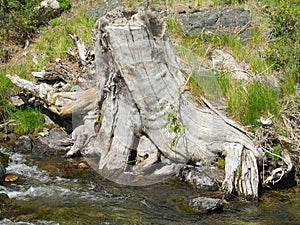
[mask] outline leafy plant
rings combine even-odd
[[[274,63],[276,68],[283,68],[287,66],[294,65],[298,65],[297,67],[299,68],[299,61],[300,43],[299,39],[300,33],[300,7],[299,0],[275,0],[271,1],[266,1],[269,7],[268,14],[270,21],[270,28],[272,29],[271,38],[268,47],[267,58]]]
[[[183,126],[178,116],[178,113],[173,104],[168,103],[168,101],[167,101],[162,104],[161,104],[159,108],[161,111],[167,108],[171,109],[170,110],[165,112],[164,114],[165,114],[167,122],[165,124],[169,129],[169,131],[173,134],[175,134],[175,136],[172,140],[170,144],[170,149],[173,150],[175,146],[180,133],[184,130]]]
[[[276,145],[278,146],[273,147],[270,152],[271,153],[267,153],[267,154],[271,159],[273,161],[278,161],[282,155],[282,150],[280,145]]]

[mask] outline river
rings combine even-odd
[[[279,191],[266,191],[261,197],[259,201],[251,202],[239,199],[231,200],[224,204],[224,212],[208,215],[194,214],[184,203],[186,199],[197,196],[201,194],[188,185],[173,178],[157,184],[145,187],[137,187],[121,186],[104,179],[91,169],[85,167],[83,158],[70,159],[39,157],[35,157],[31,155],[24,155],[16,153],[6,152],[10,154],[10,161],[7,170],[7,174],[17,174],[20,178],[14,182],[5,182],[0,188],[0,193],[6,193],[10,198],[0,212],[0,224],[6,225],[15,224],[46,224],[52,225],[61,224],[71,225],[80,224],[94,225],[101,224],[228,224],[300,224],[300,188],[295,188]]]

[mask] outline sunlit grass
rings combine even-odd
[[[19,109],[14,111],[11,115],[10,119],[13,120],[16,125],[14,127],[14,132],[17,133],[23,133],[32,132],[34,129],[42,126],[44,122],[44,118],[42,114],[41,114],[39,110],[31,108],[28,108],[24,110]]]
[[[219,74],[219,83],[226,97],[227,101],[227,109],[230,114],[237,119],[243,123],[244,125],[255,126],[259,125],[258,119],[262,116],[266,116],[271,114],[275,116],[275,118],[279,116],[280,105],[279,104],[280,93],[274,88],[265,83],[257,81],[245,82],[233,80],[226,74]]]
[[[50,28],[45,28],[41,31],[41,35],[36,45],[36,50],[39,52],[44,54],[44,57],[49,60],[57,57],[60,58],[65,58],[67,52],[70,47],[74,48],[74,45],[69,36],[70,33],[74,33],[78,35],[81,41],[85,43],[88,47],[92,42],[92,29],[94,25],[95,21],[94,20],[90,20],[84,16],[86,10],[80,10],[79,13],[69,18],[69,14],[67,15],[63,15],[62,17],[56,18],[50,21]]]

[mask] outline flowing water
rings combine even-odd
[[[102,178],[92,170],[87,168],[77,168],[84,159],[39,158],[28,155],[23,155],[16,153],[10,153],[10,161],[6,174],[17,174],[20,178],[14,182],[5,182],[0,188],[0,192],[8,195],[10,199],[6,200],[4,205],[0,209],[0,224],[6,225],[15,224],[66,224],[70,225],[83,224],[91,225],[95,224],[216,224],[300,224],[300,189],[293,189],[282,191],[270,191],[262,196],[263,201],[250,202],[235,200],[225,204],[223,212],[209,215],[194,214],[184,203],[186,199],[200,195],[188,185],[172,178],[159,184],[143,187],[131,187],[118,185]]]

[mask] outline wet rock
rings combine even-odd
[[[35,139],[34,146],[32,152],[40,156],[62,156],[66,154],[66,153],[69,149],[70,142],[68,142],[69,138],[68,134],[61,128],[54,128],[49,131],[48,135],[44,136],[39,136]]]
[[[7,152],[10,150],[3,148],[5,147],[0,146],[0,163],[5,167],[9,166],[8,165],[9,157],[9,155],[4,153],[2,152]]]
[[[3,179],[4,180],[6,172],[6,170],[2,163],[0,161],[0,183]]]
[[[85,15],[87,18],[92,19],[90,18],[97,20],[101,17],[105,15],[109,12],[119,7],[124,7],[124,4],[119,0],[104,0],[103,3],[93,8],[89,9]]]
[[[28,136],[22,135],[24,136],[20,136],[15,142],[13,148],[14,152],[25,154],[27,153],[31,153],[32,151],[32,141],[30,137]]]
[[[178,174],[178,177],[184,181],[189,183],[196,188],[201,190],[210,191],[217,191],[219,188],[219,184],[222,180],[222,176],[224,176],[224,172],[221,170],[217,168],[213,167],[198,167],[186,166],[182,168],[181,169]]]
[[[199,11],[188,13],[189,12],[179,13],[178,18],[183,30],[187,33],[193,35],[198,35],[204,32],[208,34],[211,34],[216,32],[221,33],[225,33],[238,34],[244,44],[249,40],[249,29],[247,29],[250,19],[250,12],[242,8],[219,8],[221,9],[216,9],[212,11]]]
[[[189,205],[195,210],[200,213],[209,214],[213,212],[221,212],[223,209],[223,203],[221,199],[208,198],[204,197],[198,197],[190,200],[189,201]]]

